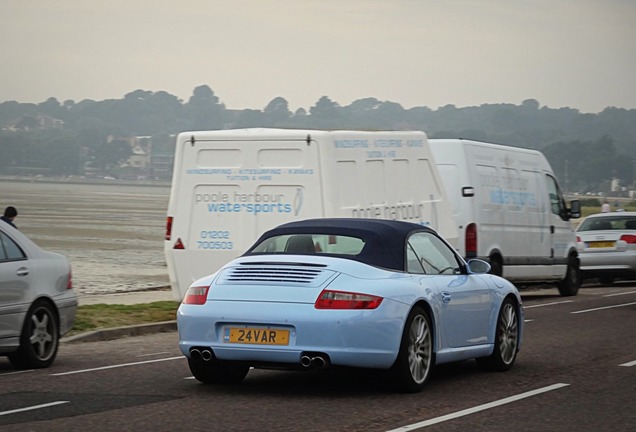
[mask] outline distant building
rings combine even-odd
[[[152,136],[119,137],[113,136],[107,136],[108,143],[117,140],[128,142],[132,151],[132,155],[125,161],[119,164],[120,178],[129,180],[153,178],[154,179],[169,180],[171,179],[174,160],[174,154],[153,154]]]

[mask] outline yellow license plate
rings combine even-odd
[[[615,247],[615,242],[613,241],[595,241],[593,242],[589,242],[589,247],[592,248],[610,248]]]
[[[274,345],[289,345],[289,330],[272,329],[262,328],[252,328],[248,327],[244,328],[239,328],[231,327],[226,334],[225,341],[230,343],[249,344]]]

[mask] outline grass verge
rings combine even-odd
[[[101,304],[78,306],[76,317],[73,328],[66,336],[68,336],[94,330],[158,322],[176,320],[176,312],[180,303],[173,301],[159,301],[150,303],[142,304],[125,305],[121,304]]]

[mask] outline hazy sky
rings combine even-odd
[[[552,108],[569,107],[596,113],[608,106],[636,109],[636,0],[169,0],[0,0],[0,101],[41,102],[52,96],[59,100],[118,99],[135,90],[165,91],[187,101],[195,87],[206,83],[229,109],[263,109],[274,97],[285,97],[292,110],[311,107],[324,95],[343,106],[366,96],[398,103],[404,107],[427,106],[434,109],[449,104],[459,107],[495,103],[519,104],[530,97]]]

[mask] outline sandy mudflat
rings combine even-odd
[[[166,214],[170,190],[169,186],[151,186],[114,184],[48,183],[37,181],[13,181],[0,179],[0,212],[8,205],[16,206],[19,214],[15,221],[19,229],[44,249],[64,254],[70,259],[73,271],[74,286],[79,294],[113,293],[167,286],[169,283],[163,250]]]

